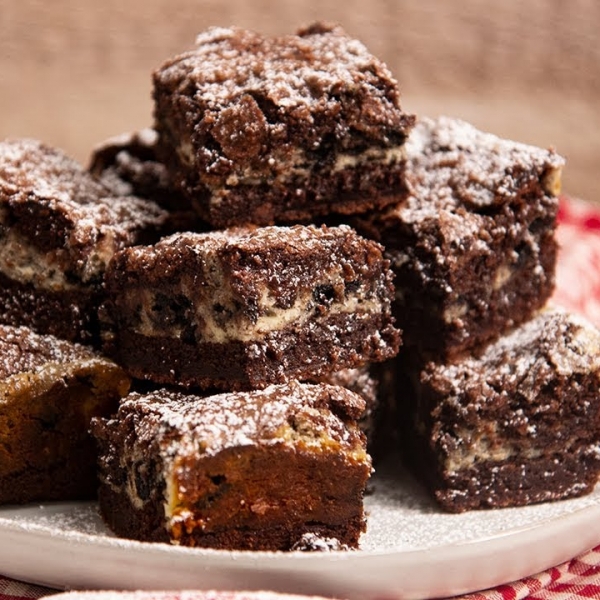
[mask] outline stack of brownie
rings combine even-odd
[[[527,503],[585,493],[594,485],[600,468],[598,398],[600,342],[597,332],[567,314],[542,310],[553,288],[556,247],[554,232],[562,159],[554,153],[499,139],[453,119],[418,120],[400,109],[398,86],[384,65],[338,27],[316,24],[294,35],[270,38],[240,29],[213,28],[198,37],[195,49],[168,61],[154,73],[155,128],[110,140],[95,151],[88,172],[56,150],[26,139],[0,144],[0,313],[7,335],[19,364],[0,371],[14,405],[23,397],[12,378],[74,380],[64,407],[80,406],[87,419],[65,421],[80,432],[90,424],[99,449],[100,507],[107,524],[120,536],[201,547],[277,550],[357,547],[365,522],[363,495],[372,468],[365,433],[371,426],[376,384],[368,369],[378,362],[395,382],[391,406],[419,472],[448,510]],[[41,492],[8,500],[46,499],[53,475],[46,473]],[[74,356],[77,368],[61,374],[54,366],[61,356]],[[90,401],[89,389],[107,389],[107,401]],[[14,468],[0,483],[27,479]],[[81,363],[98,365],[97,378]],[[76,384],[87,380],[85,394]]]
[[[419,478],[429,485],[443,509],[455,512],[478,508],[513,506],[577,496],[591,491],[600,473],[600,355],[600,336],[594,327],[574,316],[545,306],[553,290],[557,248],[555,229],[562,158],[552,152],[497,138],[460,121],[444,118],[420,120],[407,143],[407,181],[411,190],[407,201],[354,222],[358,229],[383,243],[395,273],[395,316],[404,333],[404,346],[393,368],[394,391],[389,401],[399,428],[405,458]]]
[[[240,29],[212,29],[198,38],[195,49],[166,63],[155,74],[155,130],[108,142],[94,154],[90,169],[98,183],[115,196],[143,196],[166,212],[162,232],[182,228],[154,243],[124,244],[104,266],[99,324],[103,350],[139,382],[112,418],[94,419],[93,430],[100,446],[100,507],[106,521],[118,535],[198,546],[257,549],[356,547],[365,522],[362,498],[372,465],[358,422],[366,423],[366,399],[372,398],[373,382],[364,371],[366,365],[390,359],[397,354],[401,339],[392,318],[393,276],[380,244],[360,236],[348,225],[328,226],[316,224],[333,214],[363,214],[406,197],[404,144],[415,118],[400,110],[398,88],[385,66],[339,28],[317,25],[292,36],[270,39]]]

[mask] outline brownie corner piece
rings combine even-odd
[[[134,376],[160,383],[223,389],[248,389],[295,379],[313,379],[341,369],[383,360],[397,354],[401,334],[394,326],[390,304],[393,296],[392,275],[378,243],[360,237],[351,227],[297,226],[289,227],[240,228],[202,234],[175,234],[152,246],[125,249],[117,255],[106,275],[107,352],[127,367]]]
[[[83,167],[59,150],[33,139],[9,139],[0,142],[0,321],[12,325],[28,325],[41,332],[53,334],[70,340],[89,342],[98,339],[98,324],[95,317],[100,300],[103,274],[115,251],[125,246],[158,238],[167,215],[155,203],[131,196],[120,197],[92,177]]]
[[[429,363],[421,372],[416,397],[416,409],[410,427],[417,435],[419,451],[411,451],[413,466],[422,479],[428,482],[441,506],[452,513],[473,509],[518,506],[585,495],[593,490],[600,474],[600,332],[585,320],[561,310],[549,308],[486,348],[482,355],[448,363]]]
[[[107,417],[116,411],[119,399],[128,393],[130,380],[125,371],[112,362],[86,347],[50,336],[37,334],[28,328],[0,325],[0,453],[0,504],[58,500],[81,500],[95,497],[97,488],[95,443],[88,432],[92,416]]]
[[[386,204],[405,193],[403,144],[415,118],[400,109],[398,86],[386,66],[340,28],[316,23],[295,35],[269,37],[239,28],[212,28],[198,36],[195,48],[166,62],[154,72],[155,127],[159,134],[158,149],[176,185],[194,202],[202,217],[214,226],[221,227],[251,223],[262,225],[309,220],[332,212],[350,214]]]
[[[358,395],[340,387],[292,382],[256,391],[228,393],[205,398],[162,389],[145,395],[132,394],[122,402],[115,419],[96,419],[93,428],[100,447],[100,506],[104,519],[117,534],[136,539],[168,542],[179,545],[227,549],[290,550],[309,533],[322,538],[338,540],[341,546],[356,547],[365,525],[363,493],[372,469],[363,434],[357,429],[356,420],[364,408],[364,403]]]
[[[394,311],[398,325],[404,331],[404,344],[449,359],[485,344],[529,318],[546,303],[554,289],[557,248],[555,233],[561,172],[565,160],[553,151],[502,139],[457,119],[441,117],[437,119],[421,118],[412,131],[406,144],[407,156],[406,176],[410,191],[406,201],[386,210],[373,213],[355,224],[359,231],[380,241],[386,248],[395,276],[396,297]]]
[[[174,231],[187,230],[195,231],[205,229],[191,203],[172,184],[164,164],[158,160],[156,153],[157,133],[151,127],[111,137],[96,145],[91,154],[88,167],[88,171],[105,186],[113,190],[117,196],[134,196],[150,200],[168,212],[168,216],[164,227],[165,235]]]

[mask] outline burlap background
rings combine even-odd
[[[285,33],[316,19],[336,20],[388,63],[400,83],[405,107],[419,114],[448,114],[468,119],[480,127],[508,137],[545,146],[553,145],[568,158],[564,190],[600,202],[595,179],[600,145],[600,4],[594,0],[463,1],[423,0],[413,2],[389,0],[204,0],[0,0],[0,137],[32,135],[61,147],[85,163],[91,147],[107,136],[151,124],[150,72],[166,58],[192,45],[196,33],[209,25],[238,25],[273,33]]]

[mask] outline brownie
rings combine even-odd
[[[558,310],[547,310],[487,347],[482,355],[447,363],[429,362],[413,376],[414,396],[407,393],[407,387],[399,388],[399,411],[403,419],[409,462],[420,478],[427,482],[441,506],[450,512],[524,505],[579,496],[591,492],[600,474],[600,332],[580,318]]]
[[[101,482],[99,497],[101,513],[109,527],[118,535],[139,540],[168,542],[179,545],[225,549],[288,550],[308,532],[323,538],[336,538],[343,546],[356,547],[365,525],[362,497],[371,468],[363,434],[357,429],[356,420],[364,410],[364,402],[361,397],[341,387],[291,382],[256,391],[227,393],[205,397],[164,390],[142,395],[133,392],[122,402],[115,419],[95,419],[91,427],[100,447],[99,469]]]
[[[96,497],[96,446],[88,431],[91,418],[95,416],[108,416],[116,410],[119,399],[128,393],[129,379],[125,372],[114,363],[85,347],[47,335],[40,335],[27,328],[0,325],[0,504],[39,501],[86,499]]]
[[[369,53],[360,42],[347,36],[341,28],[318,23],[295,34],[271,38],[240,28],[212,28],[198,36],[195,48],[164,63],[154,74],[155,126],[159,136],[157,150],[175,185],[193,201],[202,218],[215,227],[298,222],[334,212],[348,214],[387,204],[405,193],[403,144],[415,118],[400,109],[398,85],[385,65]]]
[[[62,152],[35,140],[17,139],[0,142],[0,322],[15,325],[28,325],[43,333],[49,333],[74,341],[94,342],[98,335],[97,310],[100,299],[103,274],[115,251],[128,245],[156,239],[166,215],[155,203],[130,196],[118,197]]]
[[[529,318],[542,307],[553,291],[557,248],[555,231],[562,158],[553,152],[498,138],[459,120],[443,117],[436,120],[424,118],[417,123],[407,143],[407,179],[411,192],[405,202],[354,223],[361,233],[379,240],[385,247],[395,275],[396,296],[394,310],[398,325],[404,332],[404,346],[442,358],[451,358],[475,349]]]
[[[254,388],[296,379],[313,379],[338,370],[384,360],[396,354],[401,340],[391,318],[392,275],[377,243],[361,237],[349,227],[296,226],[288,227],[240,228],[201,234],[185,233],[172,235],[151,246],[127,248],[117,254],[106,273],[105,351],[137,378],[168,384],[225,390]]]
[[[136,132],[123,134],[110,138],[99,144],[93,149],[88,170],[105,185],[113,190],[119,196],[136,196],[152,200],[168,212],[168,222],[164,228],[170,232],[187,230],[200,231],[208,228],[199,218],[190,201],[171,184],[166,168],[158,159],[156,155],[157,134],[153,129],[147,128]]]

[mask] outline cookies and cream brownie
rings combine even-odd
[[[30,138],[0,141],[0,322],[16,325],[25,324],[43,333],[49,333],[72,340],[90,342],[97,336],[97,308],[99,301],[99,291],[106,266],[117,249],[154,238],[167,216],[155,203],[129,196],[119,197],[97,181],[77,163],[58,150]]]
[[[93,149],[88,170],[105,185],[114,191],[118,196],[135,196],[152,200],[168,212],[168,221],[164,228],[167,232],[182,231],[198,231],[207,229],[206,224],[202,223],[189,200],[171,185],[165,166],[157,159],[156,152],[157,133],[152,129],[147,128],[131,133],[127,133],[110,138],[99,144]]]
[[[417,474],[429,484],[441,506],[449,511],[459,512],[471,509],[517,506],[583,495],[592,490],[600,474],[600,332],[584,320],[559,310],[546,310],[487,347],[480,357],[470,357],[451,363],[429,362],[416,379],[412,409],[405,390],[399,404],[399,411],[405,423],[405,435],[414,442],[407,457]]]
[[[155,127],[159,135],[157,148],[175,184],[194,202],[201,216],[216,228],[251,223],[263,225],[304,220],[334,212],[349,214],[384,205],[404,194],[404,141],[415,119],[400,109],[398,86],[385,65],[369,53],[361,43],[347,36],[341,28],[317,23],[292,36],[268,37],[241,28],[212,28],[198,36],[195,48],[164,63],[154,74]]]
[[[291,227],[240,228],[201,234],[183,233],[172,235],[151,246],[130,247],[117,254],[106,272],[105,350],[136,377],[160,383],[223,389],[249,389],[296,379],[313,379],[338,370],[384,360],[397,353],[400,341],[391,316],[392,276],[379,244],[361,237],[347,225],[331,228],[299,225]]]
[[[457,356],[499,336],[502,332],[524,321],[542,307],[553,291],[557,245],[554,236],[563,159],[553,152],[507,140],[479,131],[465,122],[444,117],[436,120],[422,118],[414,128],[407,143],[407,180],[411,189],[408,199],[396,207],[372,215],[356,224],[359,230],[383,243],[395,274],[396,297],[394,310],[398,325],[404,332],[404,346],[417,347],[438,356]]]
[[[85,347],[47,335],[40,335],[27,328],[0,325],[0,503],[21,503],[37,501],[83,499],[95,497],[97,488],[95,443],[88,432],[91,418],[95,416],[109,416],[116,410],[119,399],[127,394],[129,387],[129,377],[116,364]]]
[[[114,419],[95,419],[91,427],[100,447],[99,469],[101,482],[99,497],[101,513],[110,528],[120,536],[149,541],[161,541],[188,546],[260,550],[289,550],[309,532],[323,538],[337,539],[343,545],[355,547],[364,528],[363,493],[371,471],[370,458],[366,452],[364,435],[357,429],[356,420],[364,411],[364,399],[344,388],[322,384],[303,384],[292,382],[255,391],[227,393],[204,397],[189,395],[176,391],[160,390],[143,395],[132,393],[121,404]]]

